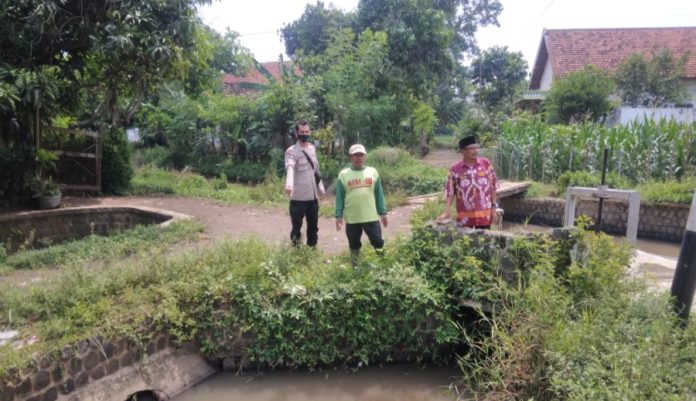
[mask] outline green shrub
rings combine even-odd
[[[598,187],[601,182],[601,173],[591,173],[583,171],[576,171],[572,172],[564,172],[557,180],[557,193],[564,195],[568,186],[591,187]],[[622,189],[631,188],[630,184],[625,178],[609,172],[606,176],[606,184],[609,188],[616,189]]]
[[[558,187],[550,184],[546,184],[534,181],[523,195],[527,198],[533,198],[550,197],[557,196]]]
[[[133,176],[133,171],[130,163],[131,149],[127,141],[126,135],[123,130],[112,128],[103,132],[102,161],[102,192],[106,194],[123,194],[127,193],[130,187],[130,181]]]
[[[4,245],[2,244],[0,244],[0,265],[4,264],[7,258],[7,252]]]
[[[140,148],[137,153],[139,161],[134,164],[137,166],[141,166],[147,164],[159,167],[165,167],[168,154],[168,149],[164,147],[160,146],[150,147]]]
[[[692,323],[683,331],[676,323],[668,298],[647,290],[643,283],[627,278],[625,273],[631,254],[628,244],[618,244],[609,236],[586,232],[581,235],[570,269],[559,275],[553,264],[539,259],[527,279],[524,291],[508,294],[505,307],[494,316],[484,318],[488,329],[487,336],[468,336],[473,351],[463,356],[459,362],[466,373],[464,379],[479,400],[511,399],[562,400],[572,401],[589,400],[682,400],[691,399],[696,381],[693,375],[684,374],[696,358],[696,326]]]
[[[676,181],[672,180],[665,182],[651,182],[639,185],[635,188],[641,195],[641,202],[659,202],[691,204],[696,187],[696,177],[689,177],[681,181]]]
[[[133,188],[131,193],[139,195],[158,194],[176,194],[181,196],[205,198],[218,200],[235,204],[278,204],[287,200],[283,191],[283,186],[278,177],[271,170],[261,183],[252,186],[248,185],[234,184],[223,185],[222,175],[210,180],[200,175],[189,172],[166,171],[152,166],[145,166],[138,169],[132,182]]]
[[[31,325],[31,332],[40,338],[38,343],[22,349],[13,348],[0,354],[0,374],[18,363],[17,354],[25,355],[24,363],[30,362],[37,347],[60,350],[66,343],[98,334],[108,338],[115,333],[137,337],[148,335],[139,331],[145,321],[149,327],[159,324],[182,341],[195,340],[207,357],[218,358],[224,351],[228,340],[245,332],[253,335],[254,340],[248,351],[252,360],[268,366],[313,367],[332,365],[361,366],[389,356],[392,350],[419,359],[450,355],[447,346],[457,333],[445,314],[443,294],[432,287],[408,265],[396,262],[397,255],[388,254],[383,260],[366,250],[364,264],[357,269],[345,267],[348,262],[345,258],[327,258],[308,248],[272,250],[264,241],[252,238],[235,241],[223,241],[203,250],[167,256],[167,252],[155,252],[146,258],[116,263],[113,268],[95,269],[90,264],[74,265],[55,278],[34,283],[31,291],[0,283],[0,326],[22,330]]]
[[[210,177],[216,177],[223,173],[231,182],[250,183],[260,183],[265,179],[267,170],[270,169],[268,165],[260,162],[242,161],[234,161],[227,158],[207,158],[209,159],[199,160],[196,164],[196,170],[205,176]]]
[[[367,164],[376,168],[379,172],[384,187],[385,193],[402,193],[408,196],[413,196],[438,192],[443,190],[447,175],[447,171],[441,168],[437,168],[427,165],[421,163],[404,150],[396,148],[388,148],[382,147],[368,153]]]
[[[0,204],[5,203],[14,203],[31,198],[31,193],[29,187],[30,178],[34,176],[34,172],[36,168],[35,156],[35,152],[31,146],[18,144],[8,146],[0,145]]]
[[[218,190],[223,190],[228,188],[229,186],[228,178],[227,177],[224,173],[220,173],[218,177],[218,178],[212,180],[211,183],[213,189]]]

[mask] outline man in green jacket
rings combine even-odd
[[[379,175],[376,169],[365,165],[366,149],[361,143],[350,146],[349,157],[351,161],[351,167],[344,169],[339,173],[336,188],[336,230],[340,231],[345,220],[345,228],[351,255],[351,263],[356,266],[362,244],[361,237],[364,231],[373,247],[380,253],[384,245],[380,223],[386,228],[388,223],[386,206],[384,194]]]

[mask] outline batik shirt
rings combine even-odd
[[[445,196],[455,196],[457,216],[456,220],[459,225],[471,227],[491,225],[492,193],[497,189],[497,177],[489,159],[479,157],[473,165],[466,164],[463,160],[453,164],[450,169],[449,175],[445,187]]]

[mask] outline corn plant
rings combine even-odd
[[[608,149],[608,170],[622,176],[635,183],[651,181],[680,180],[685,176],[694,173],[696,160],[696,123],[687,124],[665,119],[658,121],[647,120],[635,121],[625,126],[607,127],[593,123],[588,123],[565,126],[552,126],[535,119],[530,120],[510,121],[503,124],[498,139],[496,155],[494,162],[500,178],[516,180],[525,178],[545,182],[554,182],[563,172],[572,171],[601,172],[604,149]]]

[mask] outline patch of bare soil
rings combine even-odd
[[[289,242],[289,235],[291,227],[288,209],[284,209],[255,206],[243,206],[223,204],[212,200],[176,197],[100,197],[96,198],[66,198],[63,205],[67,207],[93,205],[116,206],[142,206],[173,211],[190,215],[205,226],[204,237],[215,240],[227,237],[231,238],[252,235],[265,239],[270,243],[278,245]],[[337,255],[347,249],[347,240],[343,231],[337,232],[335,228],[335,219],[319,217],[319,240],[318,247],[327,254]],[[417,205],[407,205],[390,210],[388,216],[389,222],[388,227],[383,228],[383,236],[387,240],[410,233],[409,217]],[[369,246],[365,236],[363,243]]]

